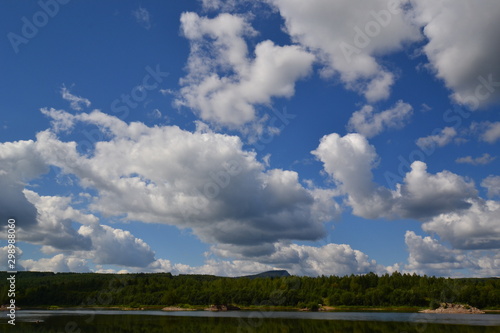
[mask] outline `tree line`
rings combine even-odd
[[[101,306],[205,306],[211,304],[233,304],[243,306],[275,306],[303,307],[320,304],[331,306],[395,306],[428,307],[442,302],[465,303],[478,308],[500,308],[500,278],[469,278],[457,279],[411,274],[402,274],[398,272],[382,275],[371,273],[363,275],[306,277],[297,276],[252,278],[234,278],[205,275],[184,275],[174,276],[169,273],[148,273],[124,274],[25,272],[18,272],[16,280],[16,304],[22,307],[53,306],[80,306],[84,307]],[[3,283],[0,292],[0,304],[8,303],[7,291],[9,287]],[[5,281],[8,276],[6,272],[0,272],[0,280]]]

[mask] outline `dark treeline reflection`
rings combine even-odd
[[[130,333],[183,332],[181,333],[194,332],[228,333],[233,332],[243,333],[260,332],[286,333],[291,332],[311,332],[374,333],[413,333],[448,333],[491,333],[498,332],[498,327],[485,327],[416,323],[381,322],[371,321],[335,321],[300,319],[279,319],[200,317],[187,317],[128,315],[97,315],[93,316],[54,316],[46,318],[44,322],[37,324],[33,322],[17,322],[15,329],[9,325],[0,325],[0,332],[19,332],[60,333],[64,332],[79,333],[88,333],[92,332],[107,333],[125,332]]]

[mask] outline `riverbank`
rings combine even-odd
[[[169,306],[152,306],[142,305],[137,307],[123,306],[87,306],[83,307],[65,306],[47,306],[27,307],[26,310],[110,310],[133,311],[155,310],[172,311],[203,311],[212,308],[208,305],[202,305],[196,306],[184,304],[185,305]],[[389,307],[370,307],[348,306],[321,306],[317,311],[332,312],[413,312],[417,312],[426,308],[418,307],[399,307],[395,306]],[[233,305],[241,311],[274,311],[297,312],[302,310],[304,308],[289,306],[254,305],[250,306]]]
[[[173,306],[168,306],[170,307],[165,307],[160,310],[165,311],[196,311],[196,309],[190,308],[185,308]]]
[[[142,305],[137,307],[123,306],[91,306],[83,307],[61,306],[44,306],[23,308],[23,310],[98,310],[136,311],[153,311],[160,310],[169,312],[184,311],[205,311],[211,307],[208,305],[202,305],[196,306],[184,304],[175,306],[152,306]],[[429,308],[425,307],[393,306],[378,307],[362,306],[322,306],[318,308],[318,312],[365,312],[410,313],[428,313]],[[303,308],[288,306],[281,306],[259,305],[245,306],[235,305],[242,311],[253,311],[272,312],[276,311],[283,312],[305,312],[303,311],[313,312]],[[480,310],[487,314],[500,314],[500,309],[489,308]]]

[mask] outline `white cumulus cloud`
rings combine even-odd
[[[447,145],[452,142],[452,141],[457,135],[457,131],[452,127],[446,127],[441,129],[437,129],[434,134],[426,137],[422,137],[417,139],[416,143],[422,150],[432,149],[437,146],[438,147],[442,147]]]
[[[400,100],[390,109],[376,113],[372,105],[365,105],[361,110],[354,112],[349,121],[347,127],[349,130],[358,132],[368,138],[374,137],[386,129],[399,129],[405,126],[408,122],[413,112],[412,106]]]
[[[500,56],[500,50],[497,32],[500,28],[500,7],[497,0],[486,0],[472,3],[467,0],[411,0],[413,16],[417,23],[423,27],[423,32],[429,41],[423,49],[436,75],[443,80],[447,87],[452,90],[452,97],[456,102],[467,105],[474,109],[498,101],[500,97],[500,66],[498,60]]]
[[[106,141],[97,141],[92,156],[79,155],[75,142],[63,142],[48,130],[39,133],[37,137],[37,149],[46,162],[62,169],[63,173],[75,175],[83,187],[96,190],[98,194],[89,208],[107,216],[120,216],[127,220],[174,225],[180,228],[190,228],[201,240],[210,244],[222,244],[233,245],[237,251],[248,253],[264,248],[273,251],[267,245],[282,240],[317,240],[325,235],[323,223],[334,218],[340,210],[333,198],[334,192],[301,185],[297,172],[279,169],[267,169],[263,163],[257,160],[255,152],[242,150],[243,143],[238,137],[211,132],[206,129],[190,133],[175,126],[164,126],[148,127],[141,123],[127,124],[115,117],[95,111],[90,114],[82,113],[73,117],[71,121],[95,124],[106,134]]]
[[[196,111],[203,120],[230,127],[237,128],[260,119],[255,108],[259,105],[270,105],[273,97],[290,97],[294,95],[296,81],[308,75],[315,57],[297,45],[277,46],[270,39],[257,44],[254,51],[255,57],[250,56],[245,38],[256,33],[243,17],[225,13],[214,18],[200,17],[195,13],[189,12],[181,15],[181,28],[184,35],[191,43],[191,52],[187,63],[188,75],[180,81],[182,87],[176,104],[189,107]]]
[[[71,197],[45,196],[40,196],[36,192],[25,189],[24,193],[28,200],[36,207],[37,213],[37,224],[29,228],[23,228],[23,232],[18,236],[24,241],[40,245],[49,246],[54,249],[63,250],[89,250],[92,244],[90,239],[80,234],[73,228],[72,223],[75,222],[87,224],[97,223],[98,219],[93,214],[85,214],[78,210],[71,207]]]
[[[483,165],[488,164],[495,160],[496,158],[487,153],[482,154],[484,155],[474,158],[471,156],[467,156],[459,158],[458,158],[454,161],[457,163],[464,164],[479,165]]]
[[[36,150],[36,145],[34,141],[29,140],[27,141],[21,141],[0,143],[0,185],[2,189],[0,192],[0,218],[4,221],[10,218],[14,218],[20,221],[18,225],[27,228],[36,224],[36,217],[37,213],[36,209],[32,203],[28,201],[23,191],[28,181],[38,177],[49,171],[48,166]]]
[[[40,271],[63,272],[80,272],[78,273],[90,272],[87,260],[80,258],[72,256],[67,256],[63,254],[58,254],[51,258],[42,258],[38,260],[29,259],[21,261],[21,263],[27,271]]]
[[[435,239],[428,236],[424,237],[416,235],[413,231],[407,231],[405,235],[405,242],[409,251],[408,263],[399,267],[405,272],[440,276],[463,277],[464,275],[470,277],[488,277],[500,275],[500,269],[498,265],[500,262],[500,255],[497,251],[477,250],[471,251],[455,249],[451,249]]]
[[[342,0],[338,1],[312,0],[306,2],[299,0],[268,0],[269,3],[276,7],[285,20],[286,30],[294,40],[314,52],[325,67],[322,73],[326,76],[337,75],[347,88],[363,94],[370,103],[389,97],[390,89],[395,80],[395,75],[381,64],[378,57],[401,49],[403,44],[421,39],[418,27],[405,17],[405,12],[399,8],[408,1],[367,0],[359,1]]]
[[[479,122],[481,123],[473,122],[470,128],[472,132],[478,136],[479,140],[493,144],[500,139],[500,122],[490,122],[485,122]]]
[[[498,217],[500,213],[500,202],[491,200],[474,199],[476,200],[470,200],[470,209],[446,212],[434,217],[429,221],[422,225],[423,230],[430,233],[435,233],[439,235],[441,239],[447,241],[452,244],[454,248],[463,249],[496,249],[500,248],[500,226],[498,222]]]
[[[436,174],[429,174],[425,163],[416,161],[411,164],[411,169],[406,175],[402,183],[397,185],[396,191],[374,183],[372,169],[377,166],[378,156],[373,146],[369,144],[365,137],[357,133],[346,134],[343,138],[334,133],[322,138],[318,147],[313,153],[323,164],[325,170],[347,196],[346,203],[352,208],[355,215],[367,218],[378,218],[382,217],[393,218],[403,218],[425,219],[446,212],[450,212],[469,208],[471,204],[468,200],[477,196],[477,191],[473,183],[455,174],[445,170]]]
[[[487,189],[487,192],[489,197],[500,196],[500,176],[498,176],[490,175],[482,181],[481,186]]]
[[[78,233],[91,239],[92,241],[92,251],[81,255],[89,258],[96,264],[108,264],[138,267],[145,267],[154,261],[154,253],[148,244],[141,239],[137,238],[128,231],[114,228],[104,225],[92,224],[94,225],[83,225],[79,228]]]

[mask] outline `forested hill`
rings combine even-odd
[[[230,278],[205,275],[184,275],[174,276],[169,273],[135,274],[62,273],[32,272],[18,272],[16,280],[16,305],[22,307],[47,306],[124,306],[135,307],[149,305],[155,306],[186,305],[233,304],[243,306],[255,305],[300,307],[312,304],[321,304],[333,306],[346,305],[373,306],[420,306],[424,307],[441,302],[467,303],[478,308],[500,308],[500,279],[451,279],[395,273],[380,276],[370,273],[365,275],[306,277],[291,276],[252,278]],[[5,304],[8,300],[7,272],[0,272],[1,285],[0,296],[0,303]]]

